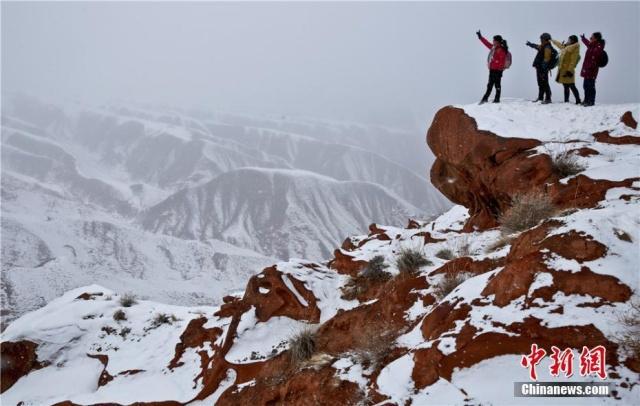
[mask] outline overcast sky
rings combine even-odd
[[[535,41],[544,30],[563,40],[567,35],[603,31],[611,61],[598,78],[598,102],[628,102],[640,99],[640,3],[580,3],[262,3],[2,3],[2,90],[22,91],[41,96],[73,98],[99,102],[117,99],[162,102],[187,107],[203,105],[230,111],[283,113],[383,123],[424,129],[436,108],[445,104],[477,102],[482,95],[487,78],[486,57],[488,51],[476,40],[475,31],[481,28],[487,37],[500,32],[509,42],[514,62],[503,78],[503,97],[532,98],[537,95],[534,70],[530,66],[535,52],[523,45],[528,40]],[[553,83],[554,102],[562,100],[561,87]]]

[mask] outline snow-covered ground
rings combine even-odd
[[[637,103],[604,105],[599,105],[592,108],[588,108],[570,103],[556,103],[549,105],[544,105],[524,100],[507,100],[503,103],[496,104],[492,103],[480,105],[462,105],[454,106],[464,109],[465,113],[475,119],[480,130],[488,130],[503,137],[514,138],[533,138],[545,142],[557,142],[580,141],[593,142],[592,134],[602,131],[610,131],[612,136],[621,135],[640,136],[640,129],[631,129],[620,122],[621,115],[630,110],[637,120],[640,115],[640,107]]]

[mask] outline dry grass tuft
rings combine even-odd
[[[454,290],[458,286],[472,276],[468,273],[463,272],[461,273],[449,273],[445,274],[443,278],[434,286],[434,295],[440,300],[441,300]]]
[[[450,260],[454,259],[455,256],[452,250],[448,248],[444,248],[440,250],[434,255],[438,258],[445,260]]]
[[[585,170],[585,166],[580,163],[579,162],[578,156],[573,153],[566,151],[550,154],[552,162],[552,167],[553,173],[562,178],[575,175]]]
[[[432,262],[428,260],[422,251],[418,249],[410,248],[405,248],[400,251],[396,260],[396,265],[401,275],[412,275],[418,272],[421,267],[429,265],[432,265]]]
[[[289,338],[288,342],[289,344],[289,356],[291,363],[297,365],[310,359],[316,351],[316,333],[314,329],[306,328],[300,331]]]
[[[499,219],[501,226],[501,231],[503,235],[508,235],[523,231],[538,225],[541,221],[545,220],[553,216],[557,211],[551,200],[546,194],[539,192],[530,192],[517,195],[512,199],[512,206],[501,215]]]
[[[391,279],[391,274],[390,274],[384,270],[389,266],[384,263],[384,256],[374,256],[369,262],[365,268],[355,277],[350,278],[343,290],[343,298],[347,300],[353,300],[359,295],[367,291],[371,286],[383,283]]]
[[[136,304],[137,304],[137,299],[135,295],[131,293],[124,293],[120,299],[120,302],[121,306],[126,307],[130,307]]]
[[[495,242],[487,246],[485,250],[485,253],[489,253],[494,252],[510,244],[511,244],[514,239],[514,237],[509,235],[501,235]]]
[[[390,278],[390,274],[384,270],[389,266],[384,263],[384,256],[374,256],[369,262],[365,268],[360,275],[365,279],[369,281],[376,282],[385,282]]]
[[[363,331],[356,341],[356,347],[354,351],[355,361],[360,364],[365,368],[371,368],[375,370],[382,365],[385,358],[393,347],[395,340],[392,329],[378,326],[372,326]]]
[[[151,324],[151,328],[156,328],[161,326],[162,325],[166,324],[170,325],[174,322],[178,320],[176,316],[172,314],[173,315],[171,315],[164,313],[157,313],[154,317]]]
[[[126,313],[121,309],[117,309],[113,314],[113,319],[116,321],[122,321],[127,320]]]

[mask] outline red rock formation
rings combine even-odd
[[[445,107],[437,113],[427,134],[427,143],[437,158],[431,169],[431,182],[449,199],[468,208],[471,216],[465,226],[465,230],[485,229],[497,226],[497,216],[510,206],[511,198],[515,195],[557,180],[552,170],[549,155],[534,155],[529,151],[540,144],[538,140],[528,139],[504,138],[488,131],[478,130],[476,122],[461,109],[452,107]]]
[[[640,145],[640,137],[627,135],[628,136],[618,136],[614,137],[610,135],[609,131],[602,131],[593,134],[595,140],[599,142],[620,145],[630,145],[628,144]]]
[[[628,127],[629,127],[633,129],[637,129],[638,122],[637,124],[637,122],[630,111],[626,111],[622,116],[620,120],[624,124]]]
[[[37,344],[27,340],[13,342],[4,342],[0,343],[1,366],[0,370],[1,374],[1,384],[0,393],[1,393],[13,386],[18,379],[32,371],[43,367],[44,365],[38,361],[36,352]]]
[[[329,263],[330,268],[335,270],[339,273],[354,276],[362,269],[366,266],[367,262],[360,260],[356,260],[351,256],[345,254],[340,250],[338,249],[334,251],[334,259],[331,261]]]
[[[99,378],[98,383],[98,387],[104,386],[113,380],[113,376],[107,372],[107,368],[109,360],[109,356],[102,354],[87,354],[88,357],[99,360],[103,365],[103,369]]]
[[[551,158],[543,154],[532,156],[531,149],[541,144],[537,139],[504,138],[488,131],[478,130],[476,122],[461,109],[446,106],[437,113],[427,135],[427,143],[437,158],[431,169],[431,182],[449,199],[468,208],[471,216],[465,226],[465,231],[489,229],[498,225],[497,219],[500,214],[510,207],[512,198],[518,194],[535,190],[547,191],[556,205],[562,208],[576,207],[581,208],[592,207],[604,198],[606,191],[614,187],[630,186],[633,179],[620,182],[613,182],[605,180],[594,180],[582,175],[570,179],[568,184],[558,183],[558,176],[554,174]],[[629,136],[621,137],[612,137],[605,131],[593,135],[597,141],[618,144],[640,144],[640,137]],[[588,150],[583,150],[581,154],[593,154]]]

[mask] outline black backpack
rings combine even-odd
[[[607,66],[609,60],[607,52],[604,50],[603,49],[598,60],[598,67],[601,68]]]

